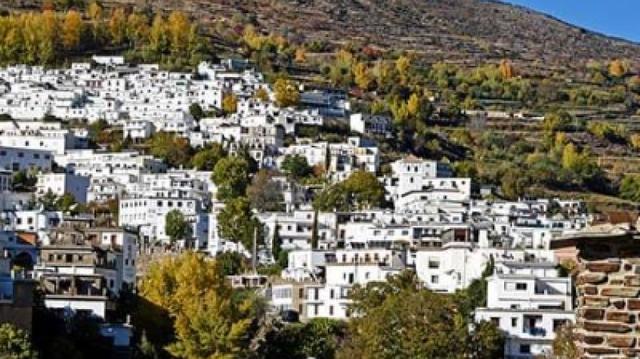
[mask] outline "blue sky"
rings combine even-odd
[[[635,41],[640,43],[640,26],[638,22],[638,14],[640,14],[640,0],[503,0],[503,1],[524,6],[553,16],[562,20],[590,30]]]

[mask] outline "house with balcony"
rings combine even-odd
[[[497,264],[493,275],[487,279],[487,308],[477,308],[475,315],[476,321],[490,321],[503,331],[505,338],[504,354],[506,358],[521,359],[528,359],[548,355],[557,330],[566,324],[575,322],[573,295],[573,285],[570,277],[559,277],[555,263],[547,261],[504,261]]]

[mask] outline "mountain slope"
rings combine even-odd
[[[475,63],[507,57],[520,62],[534,62],[549,65],[572,65],[582,63],[590,59],[640,58],[640,45],[627,41],[602,35],[570,25],[546,15],[520,7],[488,0],[152,0],[103,0],[108,5],[119,3],[139,6],[145,3],[155,8],[172,9],[182,9],[207,22],[240,15],[256,20],[261,27],[270,31],[285,32],[305,41],[322,40],[337,42],[357,40],[391,49],[411,49],[423,54],[428,61],[444,60]],[[28,0],[11,0],[17,3],[34,4]]]

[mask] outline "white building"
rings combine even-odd
[[[53,157],[51,151],[45,150],[38,150],[27,148],[19,148],[0,146],[0,169],[16,172],[17,171],[25,171],[29,170],[48,171],[52,169]]]
[[[520,261],[498,263],[494,275],[488,278],[487,299],[487,308],[477,308],[475,315],[477,321],[490,321],[497,325],[504,333],[506,338],[505,349],[505,357],[512,358],[531,358],[548,355],[551,351],[551,345],[557,330],[564,325],[575,321],[571,278],[558,277],[555,263],[549,262],[528,262]]]
[[[38,175],[38,181],[36,186],[37,190],[37,194],[41,196],[50,191],[57,196],[62,196],[66,194],[72,195],[76,202],[82,204],[87,204],[87,194],[90,184],[90,177],[64,173],[47,173]]]

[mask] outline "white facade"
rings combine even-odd
[[[30,170],[47,171],[51,170],[53,159],[52,151],[44,150],[37,150],[26,148],[17,148],[0,146],[0,170],[13,171],[25,171]]]
[[[62,196],[66,194],[72,195],[76,202],[82,204],[87,203],[87,194],[90,184],[90,177],[76,175],[65,173],[47,173],[38,175],[37,190],[37,194],[41,196],[50,191],[57,196]]]

